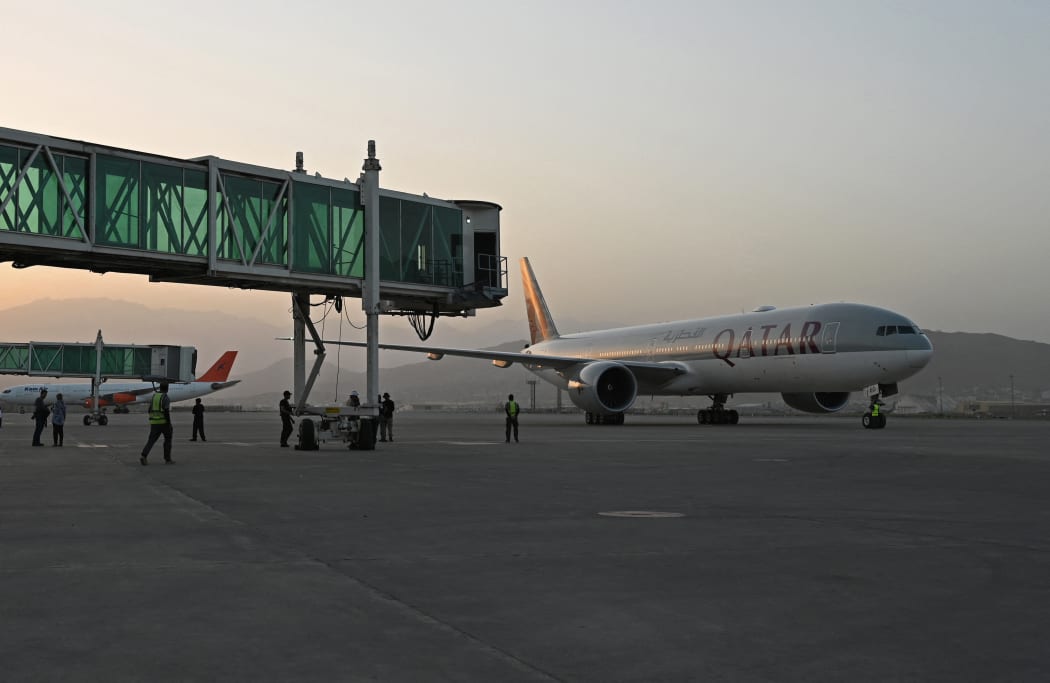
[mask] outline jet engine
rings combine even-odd
[[[847,405],[850,396],[850,392],[814,392],[812,393],[783,393],[782,397],[787,405],[797,410],[812,413],[831,413],[839,411]]]
[[[586,412],[598,414],[621,413],[631,407],[637,395],[637,382],[633,374],[626,366],[610,361],[587,363],[574,377],[570,377],[568,383],[568,394],[571,401],[578,407]]]

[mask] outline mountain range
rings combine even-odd
[[[198,312],[167,308],[155,309],[141,304],[97,299],[41,300],[0,311],[4,343],[23,343],[29,341],[92,342],[99,327],[109,343],[193,345],[198,349],[198,370],[205,368],[226,349],[240,350],[232,377],[241,383],[207,399],[213,403],[272,408],[292,382],[291,344],[275,338],[291,336],[291,318],[271,323],[219,311]],[[952,402],[965,399],[1002,400],[1035,401],[1050,399],[1050,344],[1018,340],[996,334],[928,331],[935,350],[932,362],[916,376],[902,383],[902,393]],[[380,387],[402,404],[466,404],[497,407],[512,392],[528,407],[533,375],[517,365],[501,370],[484,361],[447,356],[439,361],[424,360],[419,354],[383,352],[381,356]],[[484,320],[492,312],[482,312],[476,319],[439,319],[432,344],[456,347],[520,350],[527,341],[514,333],[528,329],[524,321]],[[310,402],[345,401],[351,390],[365,394],[365,355],[362,350],[330,345]],[[380,333],[384,342],[406,344],[420,343],[405,321],[385,319]],[[535,387],[537,408],[554,407],[557,399],[557,389],[541,380]],[[657,405],[701,407],[707,400],[656,398]],[[24,376],[0,376],[0,388],[26,382]],[[364,340],[363,331],[342,327],[342,338]],[[338,339],[339,330],[334,318],[323,336]],[[561,330],[579,329],[569,321],[561,322]],[[649,404],[648,397],[639,397],[639,405]],[[308,347],[308,364],[314,358]],[[774,400],[774,395],[756,400]],[[750,402],[754,397],[737,397]]]

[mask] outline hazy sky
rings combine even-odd
[[[526,333],[516,259],[529,255],[556,319],[625,324],[720,314],[771,304],[781,306],[845,300],[881,305],[905,313],[925,328],[999,333],[1050,343],[1047,258],[1050,246],[1050,3],[1044,2],[532,2],[155,2],[96,0],[91,2],[7,3],[0,52],[5,67],[0,125],[184,158],[210,154],[271,167],[292,167],[296,149],[305,152],[307,168],[329,177],[357,177],[368,138],[377,140],[384,187],[439,197],[484,199],[502,204],[502,253],[509,258],[511,294],[502,310],[480,312],[478,323],[506,319]],[[45,296],[106,296],[188,308],[225,308],[290,326],[287,295],[153,284],[141,277],[36,268],[0,268],[0,309]]]

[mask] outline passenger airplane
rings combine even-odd
[[[58,393],[62,393],[64,402],[69,406],[79,404],[88,409],[92,408],[91,383],[56,383],[22,384],[0,391],[0,400],[9,405],[33,407],[43,388],[48,390],[47,402],[52,402]],[[203,396],[237,384],[241,380],[227,381],[238,351],[226,351],[215,364],[193,382],[185,383],[169,383],[169,396],[171,403]],[[115,406],[119,409],[138,402],[147,403],[155,390],[155,384],[150,382],[130,382],[118,383],[104,382],[99,389],[99,403],[100,407]]]
[[[871,388],[871,401],[897,393],[897,383],[921,370],[932,357],[932,342],[912,321],[893,311],[861,304],[838,303],[779,309],[766,305],[748,313],[559,335],[527,258],[521,259],[521,267],[531,342],[521,353],[465,349],[379,344],[380,349],[423,352],[434,361],[448,355],[489,359],[499,368],[518,362],[543,379],[564,390],[575,405],[585,411],[587,424],[620,424],[637,396],[709,396],[713,405],[697,412],[699,424],[736,424],[739,418],[737,411],[724,409],[727,399],[736,393],[779,392],[789,407],[811,413],[832,413],[846,407],[851,393]],[[885,427],[885,415],[866,413],[862,422],[867,429]],[[328,342],[324,343],[365,346],[362,342]]]

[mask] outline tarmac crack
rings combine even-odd
[[[504,649],[437,617],[358,577],[352,575],[331,562],[304,552],[296,546],[278,541],[265,532],[225,513],[206,502],[165,481],[151,481],[150,486],[160,495],[174,502],[181,501],[180,509],[203,523],[223,522],[241,529],[243,534],[251,536],[258,545],[270,551],[275,551],[275,545],[298,556],[302,562],[289,561],[279,562],[273,564],[300,564],[320,566],[336,574],[402,615],[418,623],[426,625],[463,640],[521,673],[535,677],[539,680],[559,682],[563,680]],[[197,514],[195,510],[185,508],[204,508],[206,514]]]

